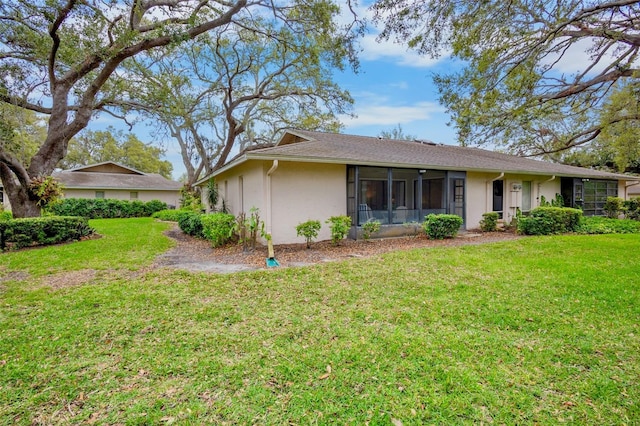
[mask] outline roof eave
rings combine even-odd
[[[271,161],[275,160],[284,161],[316,163],[354,165],[378,167],[413,168],[419,169],[426,168],[433,168],[439,170],[458,171],[462,170],[466,171],[482,173],[503,173],[539,176],[575,177],[611,179],[633,181],[639,181],[640,177],[614,174],[605,174],[598,176],[591,174],[568,173],[549,171],[532,171],[509,169],[467,168],[463,168],[452,166],[443,166],[413,163],[373,162],[358,160],[339,158],[286,156],[287,155],[273,155],[257,153],[249,153],[244,155],[241,161],[235,161],[212,173],[208,178],[202,179],[199,183],[234,167],[239,164],[248,160],[260,160]]]

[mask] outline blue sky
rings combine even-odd
[[[445,58],[439,61],[420,56],[395,43],[376,41],[377,31],[372,25],[369,32],[360,42],[362,50],[359,56],[360,68],[356,75],[349,69],[342,72],[336,70],[335,81],[343,88],[350,92],[355,101],[354,108],[355,118],[343,117],[344,133],[371,136],[377,136],[381,131],[390,130],[400,125],[404,133],[443,144],[455,144],[455,130],[447,125],[449,117],[437,102],[437,91],[432,82],[432,74],[443,70],[444,66],[450,66],[450,61]],[[166,149],[165,159],[171,161],[174,168],[173,176],[176,180],[184,171],[177,141],[163,141]],[[110,126],[125,130],[124,124],[111,117],[104,114],[90,123],[88,130],[103,130]],[[142,122],[135,125],[132,131],[143,141],[147,143],[155,142],[150,134],[150,128]],[[360,7],[359,13],[370,15],[366,8]]]

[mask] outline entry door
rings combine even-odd
[[[465,178],[458,177],[454,178],[449,178],[449,214],[454,214],[460,216],[463,220],[463,228],[465,225],[466,220],[465,215]]]

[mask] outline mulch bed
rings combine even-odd
[[[484,233],[471,231],[462,234],[453,239],[437,240],[430,240],[424,235],[409,237],[363,240],[343,240],[339,246],[335,246],[329,241],[313,242],[308,250],[305,243],[295,244],[284,244],[274,246],[275,257],[282,266],[296,266],[314,264],[351,258],[369,257],[392,251],[431,247],[441,247],[480,244],[522,238],[511,232],[503,231]],[[210,242],[186,235],[176,226],[164,233],[177,241],[177,246],[164,255],[156,259],[156,266],[172,266],[171,256],[178,256],[185,262],[214,262],[220,264],[244,265],[249,267],[258,268],[266,267],[265,260],[268,255],[266,246],[259,246],[254,251],[244,252],[241,245],[234,244],[219,248],[212,248]]]

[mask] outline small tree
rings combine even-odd
[[[344,239],[349,231],[351,226],[351,216],[340,215],[338,216],[333,216],[328,219],[326,223],[330,224],[331,235],[332,237],[332,242],[334,245],[338,245],[340,241]]]
[[[379,221],[373,220],[372,220],[365,222],[362,226],[362,234],[363,238],[367,241],[370,239],[371,235],[380,231],[381,225]]]
[[[244,211],[237,216],[235,227],[240,243],[243,245],[243,252],[246,252],[254,250],[256,245],[258,232],[260,230],[263,234],[264,228],[264,223],[260,220],[259,209],[254,207],[250,209],[250,213],[248,217]]]
[[[483,232],[493,232],[497,230],[497,226],[499,215],[497,212],[489,212],[483,214],[480,223],[480,227]]]
[[[604,212],[606,213],[607,217],[612,218],[617,218],[624,210],[624,200],[619,197],[608,197],[603,207]]]
[[[297,236],[301,236],[305,237],[306,243],[306,248],[309,249],[312,241],[317,238],[318,235],[321,228],[321,223],[317,220],[309,220],[309,221],[301,223],[296,226]]]

